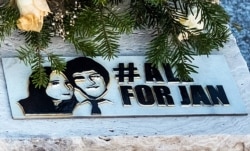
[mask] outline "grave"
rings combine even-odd
[[[171,81],[171,72],[165,68],[159,71],[147,66],[143,61],[146,47],[145,43],[147,43],[151,38],[147,31],[135,31],[130,35],[123,35],[120,41],[119,54],[121,59],[113,60],[113,64],[105,67],[109,69],[112,79],[109,90],[105,96],[110,98],[119,100],[120,106],[114,106],[115,102],[100,105],[102,114],[98,115],[90,115],[90,110],[88,107],[88,115],[81,112],[75,113],[69,115],[63,114],[59,116],[57,114],[41,115],[37,114],[33,115],[26,114],[15,104],[18,99],[23,99],[28,96],[27,83],[30,72],[17,58],[16,49],[23,40],[18,33],[14,33],[3,42],[0,51],[1,58],[0,81],[0,150],[73,150],[77,151],[88,150],[189,150],[223,150],[230,151],[250,149],[250,132],[249,125],[250,121],[249,114],[250,105],[249,101],[250,95],[250,75],[246,64],[236,44],[235,38],[231,36],[229,41],[218,51],[213,51],[211,56],[207,57],[205,56],[195,57],[194,63],[199,66],[202,63],[199,69],[200,76],[196,74],[192,75],[193,81],[182,82],[176,81]],[[44,51],[56,53],[70,59],[81,57],[79,54],[76,54],[72,45],[65,43],[59,38],[53,38],[53,43]],[[129,77],[126,77],[124,83],[119,73],[119,64],[129,65],[131,61],[127,62],[129,57],[132,61],[133,65],[139,70],[138,77],[133,75],[135,81],[129,82]],[[106,64],[106,62],[97,57],[93,60],[96,60],[101,64]],[[154,102],[147,101],[147,97],[154,97]],[[145,112],[145,108],[150,109],[150,112]],[[20,88],[27,93],[19,92]],[[198,100],[194,100],[198,93]],[[204,101],[204,96],[209,101]],[[120,92],[112,95],[113,92]],[[146,69],[151,69],[148,73]],[[22,88],[22,83],[26,86]],[[122,112],[117,112],[121,110],[126,110]]]
[[[181,116],[165,116],[125,117],[104,117],[86,118],[26,119],[17,120],[12,118],[12,116],[4,71],[1,67],[1,97],[0,105],[1,111],[0,138],[1,146],[3,150],[81,150],[115,149],[128,150],[171,150],[175,149],[186,150],[215,150],[219,149],[224,150],[244,150],[244,148],[249,148],[249,135],[250,133],[248,123],[250,122],[249,115],[249,94],[248,90],[250,82],[249,73],[245,62],[240,53],[233,36],[231,36],[229,42],[219,51],[214,51],[213,55],[224,58],[233,81],[227,81],[235,84],[234,90],[227,94],[240,92],[236,99],[242,100],[240,114],[218,115],[205,115],[188,116],[188,112]],[[149,38],[147,32],[137,31],[132,36],[123,36],[121,42],[121,56],[137,55],[142,57],[144,47],[143,42]],[[16,57],[15,46],[18,38],[15,35],[5,40],[1,50],[1,57]],[[67,56],[78,56],[73,52],[62,50],[72,50],[71,45],[60,42],[60,39],[53,39],[58,42],[50,46],[48,51],[52,51],[63,54]],[[139,42],[131,41],[132,38]],[[128,48],[128,45],[134,46]],[[13,38],[17,39],[13,42]],[[1,65],[3,68],[3,61]]]

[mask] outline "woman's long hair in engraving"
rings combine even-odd
[[[30,75],[28,86],[29,84],[29,89],[28,87],[29,92],[29,96],[26,98],[19,101],[18,102],[22,107],[25,114],[40,114],[59,113],[71,113],[77,102],[77,101],[74,95],[72,98],[73,99],[63,101],[56,107],[53,102],[53,98],[52,98],[46,94],[46,88],[42,87],[40,88],[36,88],[34,84],[32,83],[32,79]],[[52,72],[50,67],[44,67],[47,75],[50,76],[51,71]]]

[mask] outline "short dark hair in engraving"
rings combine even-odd
[[[107,87],[110,79],[109,78],[109,74],[108,72],[102,65],[95,61],[89,58],[85,57],[81,57],[73,59],[67,62],[67,67],[66,72],[65,72],[70,82],[76,89],[76,90],[80,91],[82,96],[86,98],[78,101],[82,103],[84,102],[88,102],[92,104],[91,114],[101,114],[101,110],[99,107],[99,103],[104,102],[112,102],[108,100],[103,98],[102,98],[106,91],[107,91]]]
[[[97,62],[89,58],[85,57],[78,57],[80,58],[76,58],[67,62],[67,68],[66,73],[65,73],[68,78],[68,79],[72,84],[73,86],[78,88],[79,87],[75,85],[73,76],[72,75],[76,72],[80,72],[85,71],[94,70],[100,74],[104,79],[106,86],[108,85],[109,81],[110,80],[108,71],[100,64]]]

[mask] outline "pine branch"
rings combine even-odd
[[[96,8],[84,7],[83,9],[79,10],[78,14],[77,12],[77,16],[74,27],[73,25],[72,27],[69,22],[70,18],[66,18],[65,21],[65,30],[69,32],[69,36],[67,38],[70,40],[74,38],[75,37],[79,37],[86,38],[94,36],[96,32],[96,28],[99,24],[99,21],[98,23],[97,19],[99,16],[99,14]]]
[[[27,45],[28,46],[22,47],[21,46],[19,50],[17,50],[19,54],[18,58],[26,64],[24,65],[30,65],[31,67],[32,72],[31,79],[32,77],[32,82],[35,86],[36,87],[40,88],[42,87],[46,87],[48,83],[48,75],[47,75],[43,66],[43,65],[45,58],[46,57],[42,56],[40,50],[31,46]],[[60,71],[64,71],[66,66],[66,62],[61,58],[58,56],[51,53],[49,54],[48,55],[48,60],[50,61],[51,65],[51,69],[54,70]]]
[[[70,32],[67,37],[67,40],[73,43],[77,51],[79,51],[86,55],[90,56],[94,56],[99,55],[103,56],[106,58],[110,59],[115,56],[118,48],[118,44],[119,34],[127,33],[131,33],[133,28],[133,22],[130,18],[128,14],[124,13],[120,13],[117,9],[111,9],[107,7],[101,6],[97,8],[92,8],[86,7],[79,11],[78,16],[76,20],[76,24],[73,26],[66,26],[66,30]]]
[[[146,53],[146,60],[151,63],[156,67],[167,62],[170,62],[171,57],[170,59],[171,53],[170,55],[171,50],[168,37],[166,34],[159,34],[150,42],[150,46],[148,51]]]
[[[64,0],[65,13],[67,10],[72,15],[65,15],[62,23],[65,28],[66,40],[72,43],[75,47],[77,51],[92,57],[99,55],[109,59],[113,58],[118,53],[118,41],[121,33],[131,33],[133,27],[141,29],[149,28],[154,30],[154,38],[150,43],[146,55],[147,60],[155,65],[169,63],[172,67],[176,69],[176,75],[182,80],[190,80],[190,74],[196,72],[196,67],[191,64],[193,55],[209,54],[213,49],[217,49],[222,46],[228,40],[229,34],[229,30],[227,26],[229,19],[228,15],[220,5],[211,3],[211,0],[130,0],[130,8],[121,11],[116,9],[116,5],[122,4],[122,0],[90,0],[80,1],[82,8],[76,8],[74,0]],[[30,64],[34,73],[33,78],[33,82],[37,84],[37,87],[45,86],[48,80],[42,67],[43,61],[40,51],[48,47],[51,37],[50,33],[53,32],[51,26],[52,16],[45,18],[43,29],[40,33],[34,32],[24,32],[26,47],[20,47],[19,51],[19,57],[26,64]],[[16,8],[12,8],[9,5],[1,8],[0,13],[0,40],[3,40],[6,36],[10,35],[12,30],[16,28],[16,21],[19,16]],[[190,14],[198,16],[199,12],[201,13],[201,18],[199,22],[204,22],[205,29],[190,28],[179,22],[182,20],[187,20]],[[57,56],[52,54],[48,54],[48,58],[51,62],[52,69],[63,71],[65,68],[65,63]],[[177,39],[180,34],[186,36],[186,39],[181,40]],[[197,11],[192,10],[197,7]],[[71,23],[73,17],[74,24]]]
[[[117,7],[112,8],[104,7],[104,10],[107,11],[108,17],[108,24],[112,27],[114,31],[116,31],[120,34],[124,34],[124,33],[128,34],[132,33],[132,32],[134,25],[134,20],[131,18],[129,13],[125,12],[119,12],[119,8]]]
[[[35,57],[33,58],[31,66],[32,72],[31,79],[32,77],[32,82],[37,88],[46,87],[49,81],[48,75],[47,75],[43,66],[44,61],[44,57],[41,55],[39,50],[35,50],[36,54],[35,52]]]
[[[25,40],[26,44],[37,49],[42,50],[48,47],[49,43],[51,43],[51,37],[52,37],[50,33],[49,25],[45,23],[42,30],[39,32],[32,32],[34,31],[25,32],[21,33],[25,36]]]
[[[135,22],[135,28],[144,28],[145,26],[148,27],[148,28],[157,26],[157,25],[159,21],[158,21],[160,17],[158,16],[159,8],[161,7],[158,7],[152,4],[147,2],[144,0],[131,0],[130,5],[129,12],[131,17]]]
[[[1,19],[0,24],[0,41],[3,41],[5,37],[10,35],[12,31],[12,30],[16,29],[16,21],[19,17],[19,15],[18,11],[14,8],[10,6],[7,5],[3,7],[0,10],[0,21]]]
[[[94,40],[97,44],[97,49],[100,55],[104,56],[104,59],[110,59],[116,56],[116,54],[118,51],[118,47],[119,47],[118,43],[119,37],[120,39],[120,34],[127,33],[131,33],[133,28],[133,19],[132,21],[128,14],[124,13],[117,13],[117,10],[113,8],[111,9],[108,7],[100,7],[99,10],[99,14],[98,21],[100,24],[97,28],[97,32],[95,36]]]
[[[64,59],[61,58],[57,55],[50,53],[48,55],[48,60],[49,60],[51,65],[51,69],[52,71],[54,70],[63,72],[64,71],[66,67],[66,63]]]
[[[230,34],[229,29],[227,26],[229,22],[229,17],[225,10],[219,5],[211,3],[204,1],[206,2],[201,3],[201,9],[203,10],[205,27],[207,36],[207,39],[209,39],[211,43],[210,42],[211,49],[219,49],[219,47],[223,47],[223,44],[228,41],[229,37]],[[195,44],[198,46],[200,43]]]
[[[108,1],[109,0],[93,0],[93,3],[98,6],[103,6],[107,5]]]
[[[25,49],[23,46],[20,50],[17,50],[19,54],[19,59],[23,61],[27,64],[31,65],[32,75],[31,74],[32,82],[35,86],[36,87],[40,88],[42,87],[46,87],[49,80],[47,75],[43,66],[44,60],[44,56],[42,56],[40,51],[43,49],[47,48],[50,42],[51,38],[50,31],[48,27],[48,25],[44,24],[42,31],[38,33],[39,32],[25,32],[21,33],[25,35],[25,41],[27,45]],[[65,66],[55,55],[50,54],[48,57],[52,63],[53,68],[55,68],[59,70],[64,70]]]
[[[170,62],[172,67],[175,67],[176,70],[175,71],[176,77],[182,81],[192,81],[192,78],[190,76],[191,73],[196,73],[198,72],[194,69],[198,68],[198,67],[191,64],[192,62],[194,53],[185,45],[181,44],[181,45],[176,46],[173,51]]]
[[[130,14],[138,21],[142,21],[137,24],[142,25],[142,22],[147,26],[156,30],[156,37],[150,42],[150,46],[148,52],[146,53],[148,61],[156,65],[164,63],[170,63],[172,67],[176,69],[175,73],[179,79],[185,81],[190,79],[190,73],[196,73],[196,66],[191,65],[192,59],[193,61],[192,55],[210,54],[213,49],[217,49],[222,46],[228,40],[229,34],[228,29],[226,25],[229,21],[226,13],[221,6],[212,3],[207,1],[195,0],[186,0],[182,1],[178,0],[171,0],[166,3],[164,3],[159,0],[147,0],[147,4],[142,0],[137,1],[132,1],[133,6],[135,10]],[[187,19],[188,14],[194,14],[193,9],[195,7],[197,7],[197,16],[201,11],[201,18],[200,22],[205,22],[205,28],[203,31],[195,28],[188,29],[177,20],[182,19]],[[187,34],[188,39],[181,41],[177,38],[180,33],[184,33]],[[138,6],[142,6],[138,9],[137,8]],[[145,14],[143,17],[143,13]]]
[[[229,17],[225,10],[224,10],[222,6],[205,1],[202,1],[197,5],[202,9],[203,13],[203,20],[205,24],[205,26],[209,33],[210,32],[214,32],[220,29],[224,29],[227,25],[229,21]]]
[[[69,22],[69,18],[64,21],[66,21],[65,25],[65,29],[68,33],[67,37],[66,35],[66,40],[70,42],[74,45],[77,52],[80,52],[88,56],[93,57],[99,54],[97,53],[96,49],[96,45],[92,40],[94,36],[96,33],[96,28],[98,25],[98,21],[97,23],[96,19],[98,16],[98,14],[95,9],[87,7],[86,7],[82,9],[78,12],[78,13],[75,24],[74,26],[70,26]]]
[[[81,52],[83,54],[87,56],[94,57],[98,55],[97,48],[96,50],[96,45],[92,40],[88,38],[79,37],[75,37],[71,39],[71,43],[74,44],[75,48],[77,52]]]
[[[36,55],[34,49],[30,46],[26,45],[25,47],[19,47],[21,48],[17,49],[18,55],[19,53],[18,58],[26,64],[24,65],[31,65],[33,63],[33,59],[34,59]]]
[[[112,30],[112,27],[111,29],[108,23],[110,18],[105,14],[104,13],[102,9],[99,9],[100,16],[99,17],[100,24],[97,28],[97,34],[95,38],[94,39],[95,42],[98,43],[97,49],[98,53],[102,55],[105,58],[109,59],[113,58],[118,51],[117,52],[118,46],[118,40],[119,36],[117,31]]]

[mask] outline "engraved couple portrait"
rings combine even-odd
[[[53,114],[70,114],[70,115],[79,110],[87,110],[84,106],[88,105],[89,107],[86,113],[90,115],[101,115],[101,111],[100,106],[101,103],[113,103],[109,100],[105,99],[105,95],[107,91],[110,79],[108,71],[99,63],[90,58],[86,57],[80,57],[72,59],[66,62],[66,70],[63,72],[56,71],[52,71],[50,67],[44,67],[45,71],[49,78],[49,81],[46,87],[36,88],[33,84],[31,80],[30,76],[27,82],[28,97],[21,99],[17,102],[18,105],[21,109],[24,115],[36,115],[42,114],[46,115]]]

